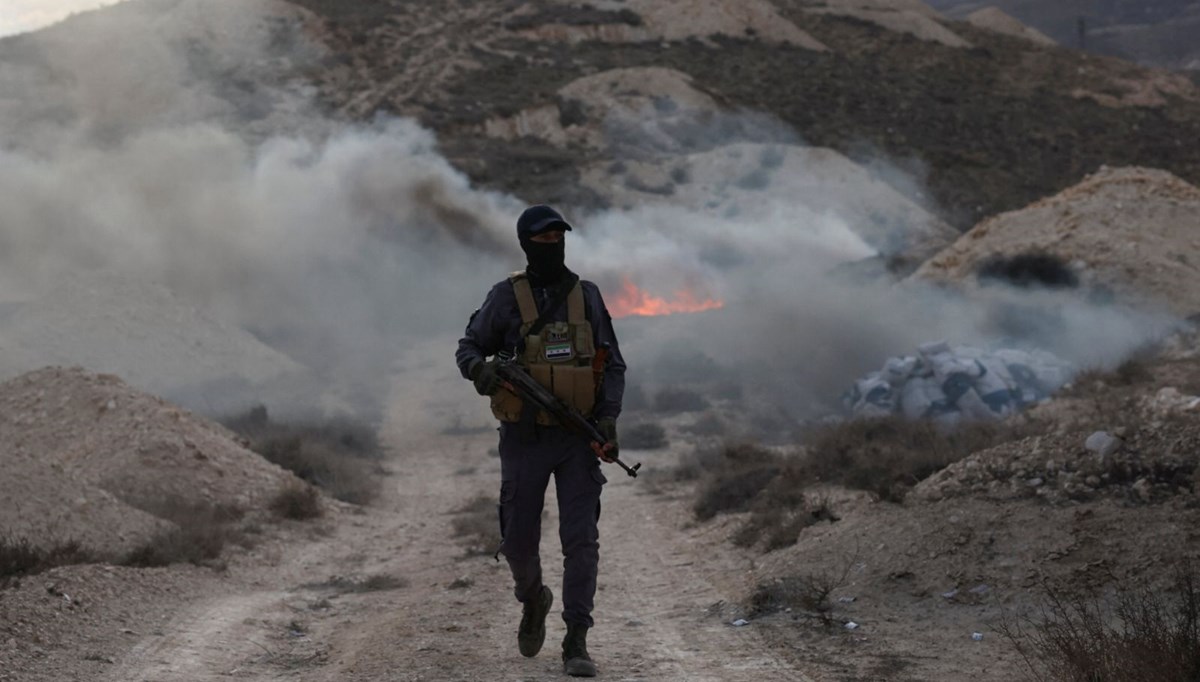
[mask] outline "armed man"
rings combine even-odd
[[[596,284],[581,279],[565,266],[565,237],[572,228],[552,207],[540,205],[527,208],[517,220],[517,234],[528,267],[493,286],[480,308],[471,317],[455,357],[463,377],[471,380],[479,394],[491,397],[491,410],[499,422],[499,451],[501,459],[500,521],[503,553],[512,571],[516,597],[524,606],[517,637],[520,654],[531,658],[539,652],[545,639],[545,620],[553,602],[552,590],[543,584],[539,550],[545,490],[553,473],[559,509],[559,534],[564,557],[563,616],[567,630],[562,646],[564,673],[574,676],[595,677],[597,670],[586,649],[598,569],[598,527],[601,491],[606,479],[599,461],[618,461],[616,421],[621,411],[625,368],[610,317]],[[566,405],[592,420],[603,443],[566,427],[560,420],[504,387],[499,356],[508,356]]]

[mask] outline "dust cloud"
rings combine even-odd
[[[376,415],[401,364],[434,364],[453,375],[453,342],[490,285],[523,264],[512,227],[523,201],[475,188],[438,153],[435,136],[412,121],[393,119],[351,124],[321,113],[299,72],[326,56],[305,38],[303,16],[265,3],[257,15],[242,2],[127,3],[35,34],[0,41],[0,204],[0,283],[5,301],[34,304],[61,279],[91,272],[164,286],[187,305],[238,326],[312,370],[310,379],[280,387],[221,384],[226,402],[196,401],[193,387],[157,376],[156,389],[213,410],[264,399],[273,409],[321,403],[313,395],[332,392],[348,408]],[[836,265],[875,253],[837,213],[811,210],[794,196],[763,196],[763,210],[752,220],[666,206],[594,213],[562,207],[577,227],[568,240],[568,264],[613,296],[626,276],[660,296],[683,288],[725,300],[725,309],[701,314],[617,321],[634,381],[649,386],[721,376],[763,392],[803,417],[824,411],[854,376],[928,339],[981,343],[1011,331],[995,323],[1029,311],[1050,321],[1022,331],[1024,338],[1082,364],[1111,362],[1165,328],[1166,318],[1087,304],[1063,294],[1032,295],[995,289],[972,299],[917,286],[859,283],[831,274]],[[143,346],[166,341],[140,337],[105,350],[104,372],[135,367]],[[442,355],[405,356],[444,339]],[[153,310],[164,330],[174,324],[169,310]],[[709,376],[694,377],[695,357],[704,357]],[[461,399],[475,395],[462,382]]]

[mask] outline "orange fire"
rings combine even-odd
[[[622,277],[622,290],[608,307],[612,316],[616,318],[631,316],[658,316],[678,313],[697,312],[723,308],[723,301],[707,297],[702,297],[685,287],[676,291],[671,301],[648,293],[640,289],[627,277]]]

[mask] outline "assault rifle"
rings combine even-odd
[[[515,355],[505,352],[498,355],[497,372],[504,388],[550,414],[564,426],[598,443],[602,448],[608,440],[599,432],[593,423],[576,409],[564,402],[535,380],[517,364]],[[636,464],[631,468],[618,458],[614,460],[630,477],[637,477],[641,464]]]

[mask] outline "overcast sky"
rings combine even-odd
[[[73,13],[111,4],[119,0],[0,0],[0,36],[4,36],[34,30],[56,22]]]

